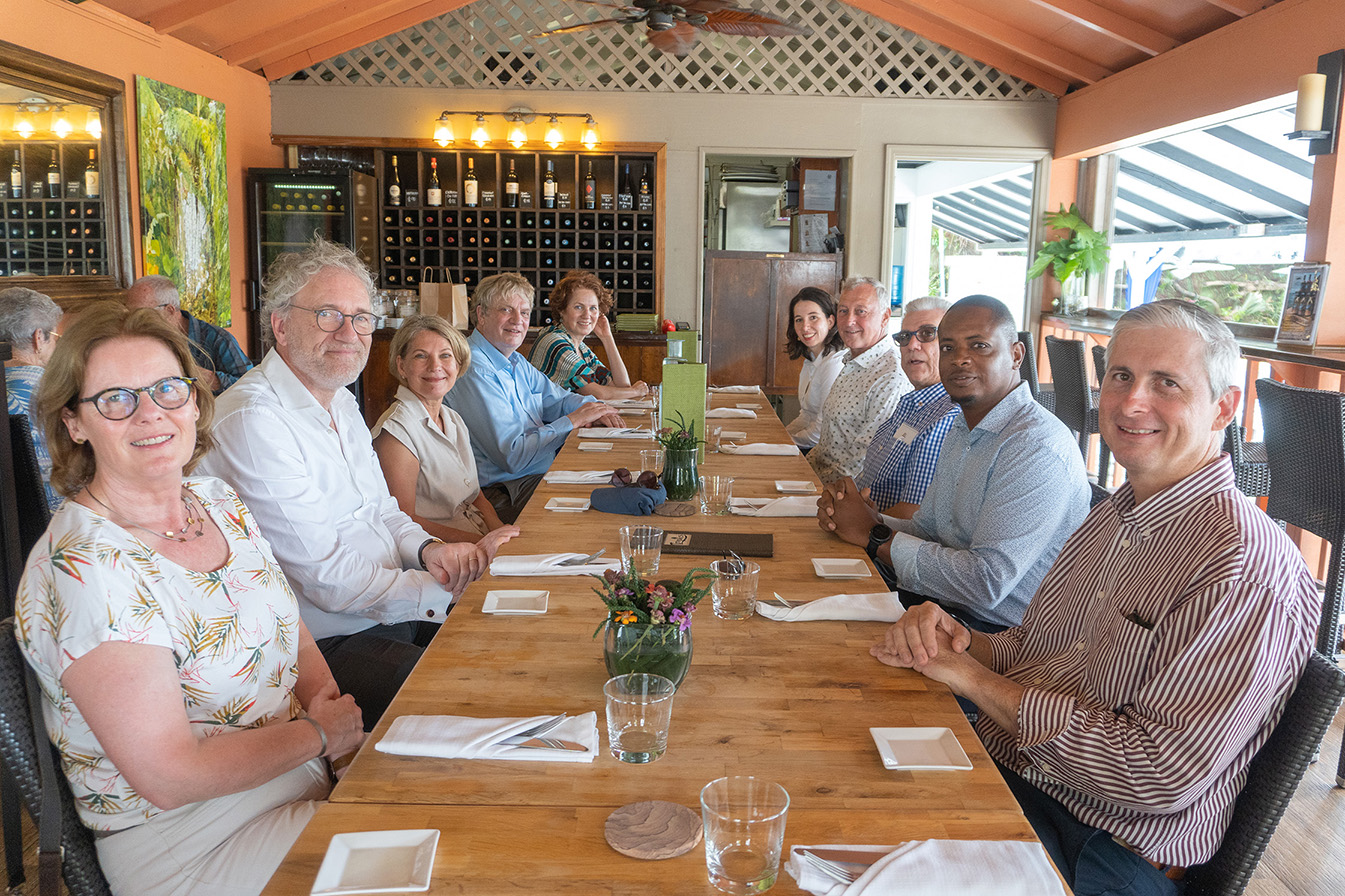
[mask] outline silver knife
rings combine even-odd
[[[551,738],[533,737],[519,735],[501,740],[497,745],[506,746],[512,746],[530,749],[545,749],[581,752],[588,752],[588,748],[582,744],[575,742]]]

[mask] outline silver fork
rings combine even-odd
[[[526,739],[538,737],[552,730],[560,724],[566,719],[568,714],[563,712],[530,728],[510,736],[505,740],[510,740],[521,737]]]
[[[806,861],[810,863],[820,872],[842,884],[852,884],[856,879],[856,875],[837,863],[820,857],[806,850],[800,850]]]
[[[776,593],[772,592],[773,601],[789,609],[794,609],[808,602],[806,601],[793,601],[787,600],[781,597]]]
[[[600,557],[605,553],[605,547],[583,558],[572,558],[558,563],[557,566],[581,566],[591,563]]]

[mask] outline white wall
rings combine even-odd
[[[603,142],[665,142],[668,183],[661,185],[666,203],[666,251],[663,296],[666,316],[686,320],[698,319],[703,175],[700,162],[702,151],[776,155],[842,155],[851,157],[850,219],[847,223],[847,272],[879,276],[885,228],[890,226],[891,212],[883,208],[885,146],[892,143],[1049,150],[1054,140],[1055,101],[1013,101],[893,100],[806,97],[542,91],[461,91],[430,89],[309,86],[301,84],[275,84],[272,88],[272,130],[275,135],[349,136],[379,138],[421,138],[429,145],[434,120],[444,109],[503,111],[517,104],[550,111],[588,112],[596,116]],[[491,124],[504,122],[492,115]]]

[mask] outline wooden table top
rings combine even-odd
[[[602,825],[610,811],[633,801],[662,798],[699,810],[699,791],[709,781],[727,774],[752,774],[781,783],[792,799],[785,843],[849,842],[886,843],[932,838],[1033,839],[1030,827],[947,689],[914,673],[882,666],[867,651],[887,626],[879,622],[777,623],[760,616],[735,622],[714,617],[708,595],[694,618],[694,660],[675,700],[667,753],[649,766],[620,763],[607,750],[602,686],[606,679],[601,638],[592,635],[605,613],[588,577],[486,577],[469,587],[363,749],[265,892],[307,894],[333,832],[430,827],[443,830],[434,872],[436,888],[480,893],[505,885],[532,892],[622,893],[632,891],[709,893],[702,847],[678,859],[649,863],[619,855],[604,843]],[[862,551],[820,531],[813,518],[689,517],[671,519],[544,511],[551,496],[586,496],[593,487],[542,484],[520,519],[523,534],[502,548],[502,555],[607,548],[607,557],[619,557],[618,527],[643,521],[683,531],[773,532],[775,557],[762,562],[760,589],[794,599],[886,590],[881,579],[823,580],[812,569],[813,557],[866,558]],[[385,755],[372,748],[399,715],[525,716],[562,712],[597,712],[601,753],[592,764],[431,759]],[[869,727],[949,727],[974,763],[971,771],[888,771],[881,764]],[[805,458],[710,454],[701,472],[733,474],[737,496],[775,496],[774,479],[816,480]],[[617,439],[611,452],[580,452],[572,436],[552,469],[638,468],[638,451],[651,443]],[[488,590],[543,589],[551,591],[545,615],[493,616],[480,612]],[[715,421],[756,441],[785,442],[788,437],[762,396],[757,420]],[[716,558],[664,555],[659,576],[673,578]],[[754,400],[752,396],[716,395],[715,406]],[[776,892],[799,892],[783,870]]]

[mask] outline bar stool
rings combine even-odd
[[[1055,386],[1055,414],[1069,429],[1078,434],[1080,451],[1087,461],[1089,436],[1098,433],[1097,392],[1088,386],[1084,343],[1079,340],[1062,339],[1048,335],[1045,339],[1048,357]],[[1099,439],[1100,449],[1097,481],[1103,483],[1107,482],[1110,463],[1110,451],[1104,440]]]
[[[1339,650],[1342,600],[1342,558],[1345,553],[1345,394],[1295,387],[1264,378],[1257,380],[1258,397],[1265,422],[1265,444],[1272,485],[1266,511],[1273,518],[1299,527],[1330,542],[1330,559],[1317,642],[1317,651],[1332,658]],[[1343,744],[1336,783],[1345,788],[1345,748]]]
[[[1034,341],[1030,332],[1026,331],[1018,331],[1018,339],[1024,346],[1024,355],[1020,370],[1021,378],[1028,383],[1030,391],[1034,400],[1053,413],[1055,400],[1054,387],[1050,385],[1043,386],[1039,383],[1038,372],[1035,356]]]

